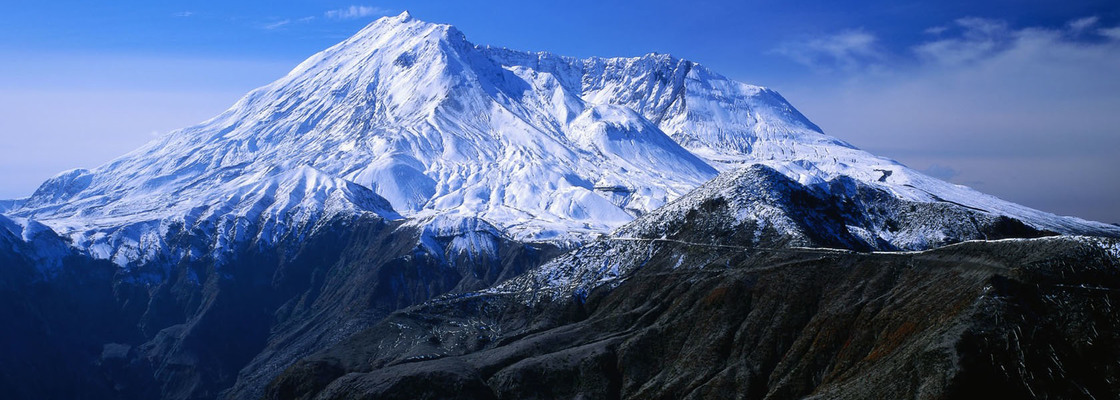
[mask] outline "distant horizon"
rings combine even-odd
[[[20,5],[0,19],[0,54],[12,61],[0,67],[0,138],[9,154],[0,164],[0,199],[27,197],[44,180],[67,169],[96,167],[143,145],[154,136],[196,124],[220,113],[250,90],[283,76],[303,59],[343,39],[378,17],[409,10],[418,19],[456,25],[472,43],[585,58],[665,53],[697,62],[733,79],[775,89],[828,134],[936,177],[1040,210],[1115,224],[1120,223],[1120,182],[1114,175],[1120,168],[1120,76],[1120,5],[1103,2],[1079,2],[1057,7],[1039,2],[1011,10],[997,2],[987,5],[872,2],[847,10],[823,1],[808,7],[707,3],[691,8],[666,1],[639,11],[595,3],[598,13],[547,5],[409,5],[399,1],[365,4],[325,2],[320,5],[215,4],[191,9],[185,5],[134,3],[98,8],[78,3],[53,14],[46,5]],[[875,22],[893,16],[892,23]]]

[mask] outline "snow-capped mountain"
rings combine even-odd
[[[656,54],[633,58],[579,59],[473,45],[453,26],[420,21],[406,13],[377,20],[354,36],[306,60],[281,79],[249,93],[226,112],[199,125],[174,131],[112,162],[90,170],[71,170],[47,181],[33,195],[5,212],[19,220],[36,220],[73,239],[75,246],[122,265],[165,252],[164,237],[173,225],[209,233],[214,249],[238,240],[271,240],[306,229],[327,216],[368,212],[386,218],[480,218],[518,240],[579,240],[589,234],[608,232],[691,191],[719,173],[763,163],[804,185],[823,185],[845,175],[909,201],[950,204],[990,214],[1011,216],[1037,228],[1058,232],[1120,234],[1120,228],[1036,211],[923,175],[893,161],[871,155],[825,134],[774,91],[729,80],[693,62]]]

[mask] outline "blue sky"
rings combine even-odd
[[[157,134],[196,123],[220,112],[249,90],[281,76],[306,57],[345,38],[379,16],[410,10],[417,18],[456,25],[475,43],[580,56],[630,56],[659,51],[694,60],[733,78],[775,88],[825,130],[860,147],[946,179],[1040,209],[1110,222],[1120,222],[1120,103],[1120,5],[1113,1],[871,1],[858,3],[829,1],[671,1],[619,2],[597,1],[533,2],[392,1],[376,2],[299,1],[183,2],[23,2],[7,5],[0,17],[0,139],[6,156],[0,160],[0,198],[27,196],[43,179],[68,168],[96,166],[136,147]]]

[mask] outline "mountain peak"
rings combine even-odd
[[[393,38],[401,40],[419,36],[432,38],[451,37],[459,37],[465,39],[465,37],[458,29],[451,25],[430,22],[415,18],[407,10],[396,16],[387,16],[376,19],[350,38],[340,44],[352,43],[357,39],[387,40]]]
[[[263,220],[288,223],[288,210],[316,217],[328,211],[370,211],[386,217],[426,218],[441,215],[480,218],[520,240],[567,240],[608,232],[687,193],[722,171],[762,163],[804,185],[822,184],[844,175],[886,188],[905,200],[961,204],[998,214],[1015,215],[1056,232],[1085,231],[1085,221],[1062,219],[1001,201],[933,179],[857,149],[823,133],[776,92],[731,80],[690,61],[652,52],[641,57],[584,59],[475,46],[452,25],[424,22],[405,12],[376,20],[351,37],[309,58],[280,80],[253,91],[221,115],[199,125],[176,131],[126,156],[92,170],[72,171],[51,179],[29,199],[6,213],[18,217],[34,217],[80,244],[118,232],[139,236],[169,220],[207,227],[205,217],[250,198],[277,205]],[[122,243],[140,240],[122,233],[112,237]],[[245,217],[264,216],[251,206]]]

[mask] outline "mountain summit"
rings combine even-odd
[[[681,196],[723,172],[761,163],[804,185],[822,185],[844,175],[910,201],[943,203],[1018,219],[1035,228],[1062,233],[1120,233],[1120,228],[1036,211],[926,176],[893,161],[874,156],[824,133],[773,90],[732,81],[696,63],[656,53],[634,58],[574,58],[473,45],[456,27],[417,20],[407,13],[377,20],[348,39],[307,59],[284,77],[245,96],[225,112],[198,125],[175,131],[96,169],[67,171],[51,179],[6,214],[21,219],[35,219],[72,238],[78,247],[121,264],[152,257],[166,247],[162,240],[173,225],[210,232],[213,247],[235,239],[275,240],[281,235],[296,234],[327,216],[343,213],[370,213],[389,219],[405,217],[423,221],[478,217],[519,240],[567,240],[608,232]]]

